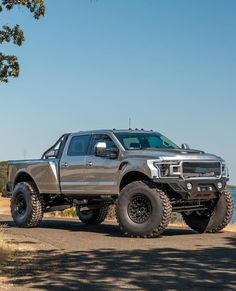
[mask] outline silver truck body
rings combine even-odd
[[[37,186],[40,193],[45,194],[50,194],[65,195],[70,197],[83,196],[105,196],[103,195],[115,196],[119,195],[121,189],[125,179],[129,176],[137,174],[147,178],[157,183],[167,185],[174,191],[184,197],[203,197],[208,198],[224,188],[228,179],[228,172],[223,159],[217,156],[211,154],[207,154],[201,151],[177,148],[175,149],[133,149],[127,150],[118,139],[116,133],[129,131],[121,131],[105,130],[103,131],[91,131],[75,133],[69,135],[62,151],[60,158],[54,158],[20,161],[9,161],[8,189],[11,193],[17,183],[23,181],[25,177],[30,177]],[[85,155],[81,156],[71,156],[67,154],[72,138],[85,135],[91,135],[91,141],[94,135],[107,135],[113,141],[118,150],[118,154],[116,158],[103,157],[94,155],[89,152]],[[169,173],[167,176],[163,174],[163,167]],[[133,131],[139,133],[151,133],[144,131]]]
[[[8,177],[9,177],[8,187],[10,191],[12,191],[17,182],[17,179],[24,175],[29,175],[36,183],[40,193],[47,193],[58,194],[60,193],[59,172],[58,166],[59,166],[59,159],[51,160],[36,159],[34,160],[29,160],[9,161]]]

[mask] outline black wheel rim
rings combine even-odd
[[[151,202],[146,196],[142,195],[138,195],[134,196],[128,206],[128,214],[130,219],[134,222],[140,224],[146,222],[150,217],[152,213],[152,207]]]
[[[15,212],[20,216],[24,216],[25,212],[26,214],[27,207],[27,203],[23,195],[24,194],[19,194],[17,197],[16,201]]]

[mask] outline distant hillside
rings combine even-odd
[[[231,190],[232,189],[236,189],[236,186],[232,185],[228,185],[227,188]]]
[[[2,193],[4,188],[6,184],[7,178],[7,162],[0,162],[0,193]]]

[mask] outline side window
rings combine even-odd
[[[68,150],[67,152],[68,156],[83,156],[87,154],[91,135],[79,135],[81,136],[76,136],[71,139]]]
[[[117,148],[117,147],[110,137],[107,135],[97,134],[99,135],[94,135],[92,144],[91,151],[92,155],[96,154],[95,153],[95,145],[99,142],[105,142],[106,144],[106,149],[108,150],[113,148]]]

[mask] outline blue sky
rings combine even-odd
[[[97,1],[81,0],[46,0],[47,11],[44,19],[35,21],[25,9],[16,9],[12,12],[0,14],[0,23],[20,23],[25,31],[26,43],[20,48],[3,44],[0,49],[6,53],[17,54],[21,65],[21,74],[19,78],[11,81],[7,84],[0,83],[1,127],[0,160],[30,158],[38,158],[62,133],[89,129],[112,128],[127,128],[129,116],[132,120],[132,126],[160,131],[177,143],[187,142],[193,148],[202,149],[219,155],[226,159],[231,173],[231,183],[236,184],[236,46],[236,1],[232,0],[221,1],[217,0],[101,0]]]

